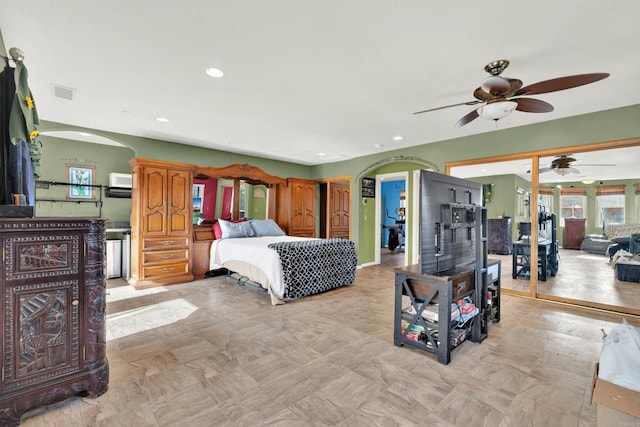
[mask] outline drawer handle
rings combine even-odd
[[[174,256],[174,254],[163,254],[159,256],[164,259],[173,258]]]
[[[160,241],[160,244],[163,245],[167,246],[168,245],[172,245],[174,242],[170,240],[163,240],[165,241]]]
[[[164,273],[171,272],[175,270],[175,268],[161,268],[160,271]]]

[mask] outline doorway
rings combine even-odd
[[[376,193],[381,197],[376,197],[375,220],[376,227],[375,242],[375,264],[381,264],[384,260],[385,264],[401,266],[407,265],[408,255],[407,244],[410,239],[408,235],[409,208],[408,185],[408,171],[382,174],[376,175]]]
[[[342,177],[340,178],[335,178],[319,184],[319,197],[320,203],[319,216],[320,220],[319,237],[324,238],[340,238],[351,239],[351,184],[350,177]]]

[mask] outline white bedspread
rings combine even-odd
[[[254,237],[213,240],[210,255],[210,269],[224,267],[243,275],[261,284],[270,294],[273,302],[274,297],[281,303],[284,296],[284,287],[283,272],[278,253],[274,249],[267,248],[270,243],[306,240],[312,240],[309,238],[286,236],[269,236],[265,237]]]

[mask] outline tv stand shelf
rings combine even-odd
[[[407,345],[436,354],[438,362],[445,364],[450,363],[451,353],[453,348],[452,337],[455,332],[463,332],[453,327],[456,323],[451,321],[453,303],[467,296],[472,296],[472,301],[477,301],[475,294],[476,289],[475,270],[475,265],[459,267],[449,270],[439,275],[430,275],[422,274],[420,264],[406,267],[395,269],[394,343],[396,346]],[[464,328],[470,328],[470,340],[477,342],[482,341],[480,315],[477,315],[466,322]],[[438,304],[438,322],[431,321],[424,318],[423,313],[429,304]],[[415,340],[411,339],[409,332],[416,327],[423,330],[422,339]],[[407,296],[410,304],[411,313],[406,312],[403,308],[403,296]],[[403,320],[407,325],[403,327]]]

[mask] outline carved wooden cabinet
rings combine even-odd
[[[190,257],[192,234],[192,165],[138,158],[134,158],[130,162],[132,169],[131,255],[131,276],[128,282],[136,288],[140,288],[192,281],[194,277],[191,271]]]
[[[287,235],[303,237],[316,237],[316,199],[318,184],[316,181],[293,178],[288,178],[286,186],[280,186],[278,193],[278,223],[287,230]]]
[[[488,253],[493,254],[498,254],[507,255],[512,253],[512,222],[510,216],[497,219],[488,219]]]
[[[32,409],[57,402],[72,396],[96,397],[106,392],[108,385],[108,363],[106,358],[105,297],[104,264],[105,228],[103,219],[55,218],[4,219],[0,220],[0,246],[2,250],[2,266],[0,276],[1,291],[2,335],[0,342],[2,350],[2,380],[0,386],[0,425],[18,425],[22,414]]]
[[[586,219],[582,218],[564,218],[563,249],[580,249],[585,233],[585,223]]]

